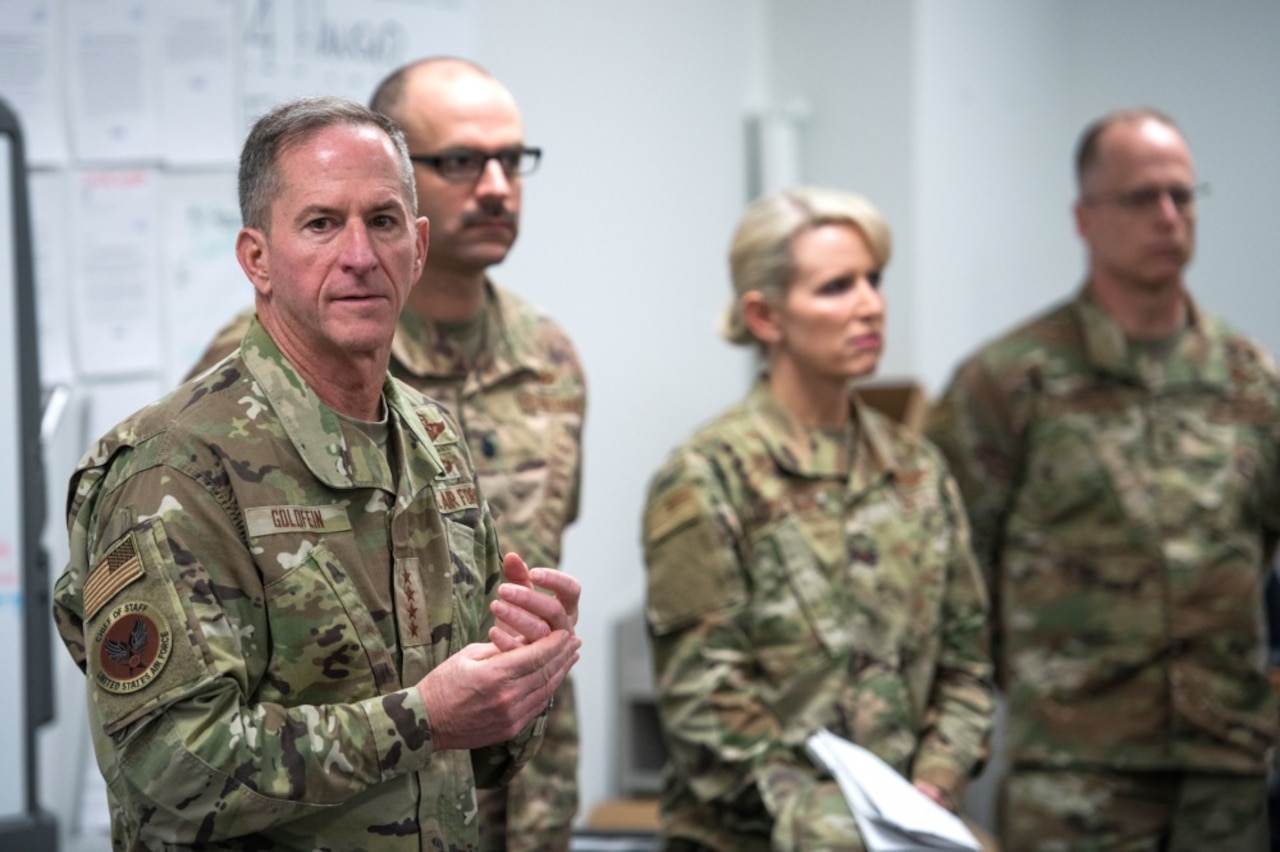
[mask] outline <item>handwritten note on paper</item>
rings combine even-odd
[[[164,381],[167,388],[176,385],[200,356],[218,329],[244,308],[253,303],[254,291],[234,255],[235,241],[240,225],[234,173],[168,174],[162,184],[165,229],[163,267],[163,324],[165,331]]]
[[[367,0],[358,4],[320,0],[248,0],[240,46],[244,54],[245,83],[241,106],[245,128],[274,105],[297,96],[333,94],[366,103],[377,83],[397,66],[419,57],[442,54],[468,56],[473,54],[474,13],[471,0]]]
[[[81,376],[104,376],[158,371],[160,365],[159,324],[159,268],[160,246],[157,223],[157,176],[151,169],[88,171],[78,175],[72,212],[76,235],[72,283],[73,342]]]

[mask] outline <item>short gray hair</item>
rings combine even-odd
[[[241,152],[238,177],[238,194],[243,226],[269,231],[271,205],[284,189],[279,163],[280,154],[291,146],[303,143],[322,130],[337,125],[371,126],[383,131],[394,145],[398,155],[402,187],[411,212],[417,210],[416,187],[412,166],[403,133],[393,120],[348,99],[326,96],[297,99],[281,104],[259,118],[249,133]]]
[[[1146,121],[1154,121],[1176,131],[1181,135],[1181,130],[1173,119],[1165,113],[1157,109],[1149,107],[1137,107],[1113,111],[1102,116],[1092,122],[1083,130],[1077,143],[1075,155],[1075,170],[1078,187],[1083,188],[1086,175],[1095,167],[1100,160],[1101,138],[1105,131],[1116,125]]]
[[[757,290],[770,302],[778,302],[784,297],[797,272],[792,249],[794,238],[802,232],[827,225],[846,225],[856,228],[865,239],[876,263],[883,268],[888,262],[893,248],[890,229],[877,209],[863,197],[836,190],[802,186],[786,189],[758,198],[749,205],[739,223],[732,240],[729,257],[734,297],[722,315],[720,334],[730,342],[742,345],[757,342],[746,326],[741,309],[742,295]]]

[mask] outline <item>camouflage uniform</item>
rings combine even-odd
[[[580,488],[581,436],[585,406],[585,379],[572,343],[557,324],[508,290],[491,285],[487,290],[478,360],[470,366],[410,310],[403,313],[392,349],[392,374],[443,403],[457,416],[474,460],[477,476],[491,507],[502,548],[520,554],[530,565],[559,567],[564,529],[577,518]],[[538,852],[568,848],[572,822],[578,807],[579,728],[573,682],[567,677],[556,694],[541,749],[504,790],[485,791],[481,796],[483,845],[485,849]]]
[[[661,468],[652,481],[644,518],[648,623],[653,640],[660,715],[670,755],[664,777],[663,830],[670,849],[707,847],[722,850],[861,849],[857,828],[834,782],[813,766],[802,748],[806,736],[823,726],[866,746],[909,778],[933,782],[956,802],[982,754],[992,712],[991,670],[985,636],[987,606],[957,491],[936,451],[878,413],[853,403],[855,439],[797,428],[761,381],[745,401],[703,428]]]
[[[64,642],[87,676],[92,737],[111,800],[115,848],[154,848],[174,844],[223,849],[472,850],[479,846],[475,785],[504,783],[535,748],[541,718],[514,741],[472,751],[433,751],[431,725],[415,684],[442,660],[473,641],[486,641],[488,606],[501,575],[492,524],[456,428],[440,408],[388,377],[383,389],[387,408],[386,447],[321,403],[255,322],[236,357],[124,421],[87,453],[72,480],[69,508],[72,559],[55,589],[55,617]]]
[[[1264,672],[1263,586],[1275,533],[1280,530],[1280,379],[1267,354],[1191,304],[1188,327],[1162,353],[1127,343],[1121,331],[1085,290],[1080,296],[987,346],[960,367],[931,419],[929,433],[950,461],[970,513],[976,552],[993,591],[997,666],[1010,701],[1009,744],[1013,769],[1006,794],[1030,811],[1031,785],[1019,787],[1019,772],[1144,773],[1182,773],[1251,776],[1261,797],[1266,754],[1277,732],[1277,706]],[[1047,811],[1060,806],[1063,794],[1040,784]],[[1231,792],[1247,824],[1258,804]],[[1023,839],[1050,828],[1026,826]]]
[[[580,486],[581,435],[585,405],[585,380],[573,345],[558,325],[507,289],[490,284],[481,318],[481,344],[475,364],[447,338],[407,309],[402,315],[392,350],[391,373],[408,384],[445,404],[461,423],[480,484],[492,510],[503,550],[518,552],[530,565],[559,567],[564,529],[577,518]],[[504,789],[482,792],[482,841],[485,849],[538,852],[568,848],[572,823],[578,807],[579,728],[572,680],[566,677],[556,696],[538,755]],[[253,312],[249,310],[221,330],[192,373],[202,371],[236,348]]]

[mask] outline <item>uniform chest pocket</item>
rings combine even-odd
[[[1042,524],[1063,522],[1117,503],[1105,458],[1107,453],[1122,458],[1140,441],[1141,425],[1123,417],[1094,418],[1072,413],[1037,422],[1028,436],[1031,447],[1026,456],[1029,460],[1019,498],[1021,505],[1019,515],[1038,528]]]
[[[388,680],[394,671],[377,625],[346,570],[322,539],[314,542],[303,541],[296,564],[263,587],[270,634],[270,657],[260,694],[287,706],[348,702],[379,695],[378,680]]]
[[[824,563],[793,519],[784,519],[754,543],[753,637],[758,659],[775,682],[787,681],[797,673],[815,665],[829,665],[829,659],[849,655],[859,642],[867,626],[864,619],[848,603],[848,590],[834,580],[843,573],[843,566]]]
[[[1250,442],[1248,427],[1230,422],[1216,422],[1189,412],[1152,417],[1150,446],[1152,456],[1158,465],[1158,477],[1151,483],[1162,524],[1173,528],[1216,525],[1229,527],[1239,523],[1238,514],[1241,508],[1257,505],[1256,483],[1263,479],[1256,475],[1261,463],[1259,448]]]

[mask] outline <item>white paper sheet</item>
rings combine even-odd
[[[76,175],[73,203],[74,264],[72,275],[73,348],[81,376],[103,376],[158,372],[160,367],[159,259],[161,254],[157,217],[159,209],[156,172],[149,169],[87,171]]]
[[[68,158],[68,144],[65,130],[66,122],[61,108],[62,64],[59,60],[57,40],[60,6],[50,0],[0,0],[0,95],[18,115],[22,126],[26,157],[29,164],[46,166],[65,164]]]
[[[235,86],[235,63],[232,51],[235,32],[233,0],[183,0],[166,4],[161,15],[160,42],[158,52],[161,71],[161,141],[165,162],[173,164],[235,164],[240,142],[237,130]]]
[[[240,35],[245,74],[241,109],[245,132],[255,120],[274,105],[297,96],[332,94],[366,103],[377,83],[394,68],[417,57],[442,54],[468,56],[473,52],[474,13],[471,0],[365,0],[359,4],[333,0],[246,0],[246,12]]]
[[[979,852],[981,846],[960,819],[925,796],[891,767],[870,751],[828,731],[820,730],[807,740],[806,747],[816,764],[826,767],[835,779],[849,804],[869,852],[916,852],[920,850],[969,850]]]
[[[65,171],[33,171],[29,175],[30,202],[34,267],[35,271],[38,333],[41,382],[44,387],[71,383],[75,377],[72,356],[68,281],[70,269],[68,261],[68,179]]]
[[[234,256],[235,239],[241,225],[233,171],[198,174],[170,175],[163,180],[164,239],[163,294],[166,344],[163,376],[166,388],[176,385],[204,351],[216,331],[253,300],[254,290]]]
[[[161,0],[68,0],[70,25],[67,57],[70,61],[69,84],[74,151],[79,160],[100,163],[158,160],[160,150],[158,114],[160,70],[155,60],[156,44],[156,14]]]

